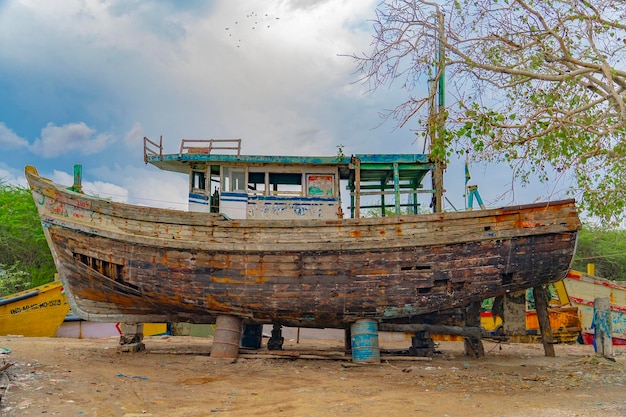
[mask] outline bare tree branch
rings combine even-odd
[[[621,0],[557,0],[542,2],[522,0],[443,0],[439,2],[423,0],[388,0],[379,7],[374,24],[375,35],[370,53],[353,56],[363,80],[373,90],[388,83],[401,83],[408,93],[408,99],[387,114],[401,125],[417,124],[420,129],[427,129],[429,123],[428,104],[434,100],[436,92],[427,86],[436,75],[437,51],[441,41],[445,50],[449,95],[455,98],[446,108],[448,134],[443,144],[433,146],[460,147],[471,150],[475,158],[490,161],[509,161],[520,175],[527,177],[531,171],[545,175],[549,165],[568,171],[581,191],[584,207],[608,220],[616,221],[623,218],[626,205],[609,192],[619,186],[626,188],[626,26],[626,8]],[[437,18],[442,12],[445,16],[446,38],[439,39]]]

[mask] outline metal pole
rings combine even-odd
[[[431,126],[434,131],[432,134],[432,142],[441,145],[444,140],[445,128],[444,124],[445,92],[445,50],[444,39],[445,35],[443,14],[437,7],[437,15],[439,22],[438,38],[439,42],[438,55],[438,60],[436,76],[436,83],[438,102],[435,119]],[[435,162],[435,168],[432,173],[433,197],[433,211],[439,213],[443,211],[443,172],[445,168],[444,155],[438,155]]]

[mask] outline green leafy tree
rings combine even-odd
[[[375,32],[372,53],[354,56],[364,81],[374,89],[389,83],[399,83],[407,90],[408,98],[387,115],[402,125],[417,119],[420,133],[431,140],[431,153],[438,159],[450,157],[452,150],[469,151],[475,160],[510,163],[515,176],[527,181],[535,175],[545,182],[563,178],[573,185],[571,192],[581,199],[582,208],[612,224],[624,219],[626,199],[626,52],[626,8],[623,1],[607,0],[563,0],[541,1],[506,0],[388,0],[380,5],[374,24]],[[422,87],[428,79],[440,80],[445,72],[448,105],[432,114],[438,89],[430,88],[424,95]],[[431,136],[432,126],[446,125],[445,133]]]
[[[595,265],[595,275],[609,279],[615,280],[626,281],[626,231],[618,229],[609,229],[598,227],[592,227],[586,226],[580,231],[577,249],[572,268],[578,271],[587,272],[587,264],[592,263]]]
[[[56,270],[52,256],[44,236],[40,221],[31,193],[28,189],[0,183],[0,262],[1,270],[0,279],[3,283],[0,287],[0,291],[17,291],[30,288],[53,280]]]
[[[19,262],[8,267],[0,266],[0,296],[3,296],[15,293],[30,288],[30,279],[29,274],[24,271],[19,269]]]

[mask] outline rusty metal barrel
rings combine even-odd
[[[351,342],[353,363],[380,363],[380,351],[378,337],[378,325],[377,321],[369,319],[361,319],[351,324]]]
[[[242,330],[242,319],[234,316],[226,315],[219,315],[216,320],[216,324],[211,352],[210,356],[216,358],[221,358],[236,359],[238,355]]]

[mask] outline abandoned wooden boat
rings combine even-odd
[[[419,214],[417,192],[432,196],[436,190],[423,190],[422,180],[433,166],[426,155],[365,155],[326,157],[279,157],[244,155],[215,153],[216,141],[210,140],[208,146],[189,146],[184,140],[179,153],[164,155],[160,143],[157,152],[145,152],[145,161],[163,169],[189,174],[189,211],[134,206],[92,197],[54,183],[39,176],[34,167],[26,167],[26,175],[60,274],[75,313],[84,319],[97,321],[214,323],[217,315],[231,315],[254,323],[279,323],[286,326],[344,328],[362,317],[389,323],[418,322],[422,315],[468,305],[486,298],[563,279],[568,272],[580,224],[573,200],[474,211]],[[359,212],[368,206],[363,196],[375,191],[382,214],[395,209],[395,215],[377,218],[359,218]],[[340,191],[341,181],[348,181],[351,218],[343,218]],[[385,207],[385,195],[395,199]],[[400,194],[413,197],[402,203]]]
[[[594,308],[594,299],[599,298],[608,298],[610,301],[612,332],[612,341],[613,345],[626,345],[626,285],[617,281],[613,281],[577,271],[571,270],[563,281],[570,301],[572,305],[578,307],[582,328],[581,336],[584,344],[593,344],[595,331],[593,326]]]
[[[69,311],[69,306],[64,293],[62,283],[58,281],[49,283],[0,298],[0,335],[20,335],[32,337],[53,337]]]

